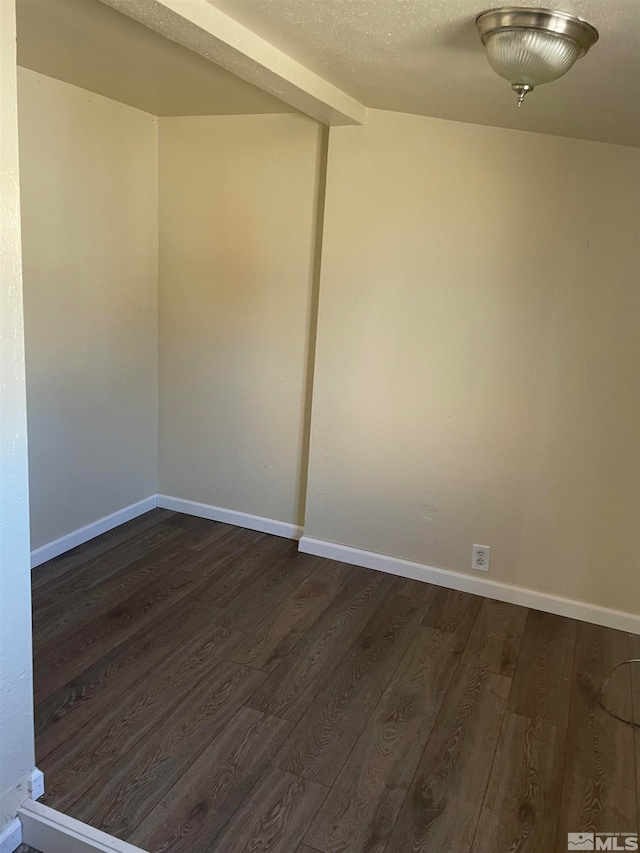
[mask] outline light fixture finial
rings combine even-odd
[[[519,109],[521,107],[524,100],[525,95],[532,91],[534,87],[527,84],[521,84],[513,83],[512,86],[512,90],[518,95],[517,101],[517,105]]]

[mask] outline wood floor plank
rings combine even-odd
[[[634,791],[614,784],[567,773],[565,779],[557,846],[557,850],[564,850],[567,844],[567,833],[572,832],[638,832],[638,816],[636,796]]]
[[[239,527],[199,516],[181,512],[173,512],[171,518],[166,521],[166,523],[180,528],[184,531],[189,533],[189,542],[187,546],[192,550],[197,550],[201,547],[205,547],[209,544],[212,544],[219,535],[213,532],[221,528],[226,531],[233,530],[237,531],[248,529]],[[207,542],[208,537],[211,537],[211,541]]]
[[[462,660],[463,664],[484,668],[501,675],[513,677],[528,613],[527,608],[491,599],[484,599],[464,652]]]
[[[155,579],[129,599],[92,622],[86,623],[83,627],[52,644],[47,651],[42,651],[35,657],[35,700],[37,704],[66,684],[118,645],[127,639],[183,597],[200,583],[192,573],[172,568]]]
[[[282,661],[248,703],[252,708],[296,722],[300,719],[315,696],[340,662],[357,636],[362,630],[376,609],[388,594],[394,580],[382,573],[361,569],[347,583],[343,589],[302,640]]]
[[[227,537],[220,540],[225,547],[218,548],[217,542],[213,547],[214,561],[209,565],[206,557],[207,549],[199,553],[199,558],[189,563],[200,577],[207,580],[206,594],[209,602],[221,609],[229,605],[240,592],[246,588],[293,547],[291,541],[278,537],[273,537],[253,531],[245,530],[232,536],[238,537],[230,541]]]
[[[186,548],[184,549],[190,556],[187,562],[188,568],[210,584],[213,592],[214,584],[227,575],[229,570],[229,566],[237,564],[240,577],[245,575],[244,564],[254,556],[254,560],[259,560],[258,553],[263,554],[264,550],[269,548],[268,537],[260,532],[241,528],[236,528],[228,535],[217,537],[211,543],[204,547],[196,549]],[[187,545],[191,542],[191,538],[188,534],[183,541]]]
[[[227,827],[205,853],[239,853],[243,851],[262,851],[270,853],[290,853],[298,845],[326,795],[326,788],[312,781],[272,768],[264,774],[231,819]]]
[[[479,612],[483,600],[481,597],[458,591],[441,588],[437,589],[423,624],[427,627],[454,634],[458,637],[458,648],[461,652],[466,644]]]
[[[319,564],[319,558],[297,551],[297,543],[290,542],[287,551],[219,611],[216,617],[217,624],[232,626],[243,633],[249,633],[271,614],[282,600],[288,596],[307,578],[312,574]]]
[[[142,679],[136,687],[123,696],[98,718],[90,721],[70,740],[65,742],[44,759],[41,767],[47,776],[46,803],[65,811],[92,785],[101,778],[159,722],[168,711],[202,680],[210,677],[227,652],[237,643],[242,635],[227,628],[208,624],[195,634],[188,643],[179,648],[162,663],[154,673],[154,679]]]
[[[32,575],[32,587],[34,591],[58,579],[77,566],[85,563],[102,554],[106,553],[132,537],[150,528],[169,522],[174,513],[170,511],[161,509],[153,509],[86,542],[34,568]]]
[[[203,626],[211,621],[217,611],[190,596],[180,601],[168,614],[162,615],[104,656],[94,664],[37,705],[35,709],[35,721],[37,756],[39,762],[66,740],[73,737],[90,720],[98,716],[141,679],[157,677],[156,667],[195,635]]]
[[[570,694],[576,630],[576,621],[530,609],[527,619],[508,704],[508,709],[514,713],[562,727],[566,727],[568,723]]]
[[[196,553],[186,548],[177,548],[173,563],[134,595],[99,617],[87,623],[77,630],[63,634],[42,653],[36,654],[35,665],[35,699],[37,704],[77,676],[162,613],[196,590],[200,599],[212,606],[220,596],[220,590],[238,590],[248,582],[245,574],[248,566],[255,566],[257,571],[266,569],[274,551],[262,542],[266,537],[253,531],[240,530],[221,539],[208,548]],[[242,569],[234,579],[232,568],[235,561]]]
[[[632,728],[605,713],[599,705],[600,692],[606,678],[618,662],[629,658],[629,639],[627,634],[612,629],[586,623],[577,623],[575,665],[571,697],[566,774],[585,778],[602,787],[610,784],[633,790],[635,786],[634,746]],[[608,684],[605,699],[607,706],[628,720],[632,713],[630,668],[626,666],[617,670]]]
[[[305,581],[301,584],[249,634],[238,645],[229,656],[230,660],[268,672],[272,672],[327,608],[346,584],[358,572],[355,567],[334,561],[321,560]]]
[[[205,850],[219,834],[230,817],[245,799],[277,750],[293,727],[291,723],[245,707],[240,709],[233,719],[188,769],[181,780],[162,798],[137,828],[126,838],[129,842],[154,853],[197,853]]]
[[[567,831],[630,831],[636,828],[640,802],[640,732],[607,716],[596,704],[600,688],[613,664],[640,653],[640,638],[546,614],[528,613],[510,605],[298,553],[291,541],[194,517],[161,511],[104,535],[34,574],[38,762],[48,778],[45,802],[160,853],[471,853],[553,851],[566,849]],[[606,704],[619,712],[640,716],[640,669],[619,669],[607,690]]]
[[[512,850],[521,853],[539,853],[543,851],[553,851],[557,836],[562,790],[566,733],[562,728],[507,712],[505,716],[473,845],[473,853],[492,853]]]
[[[402,577],[398,577],[392,590],[394,594],[402,595],[419,600],[427,604],[431,604],[435,598],[439,588],[431,584]]]
[[[120,838],[127,838],[149,813],[163,796],[167,794],[199,756],[233,718],[243,703],[266,677],[264,673],[223,660],[208,677],[200,681],[183,699],[173,706],[142,742],[137,744],[136,748],[123,755],[109,771],[80,797],[70,809],[71,816]]]
[[[362,729],[412,640],[415,636],[425,615],[426,605],[401,596],[390,595],[379,607],[298,724],[279,754],[276,763],[280,769],[300,775],[326,785],[333,784],[350,750],[358,739]]]
[[[180,529],[166,524],[157,524],[128,538],[123,542],[85,562],[80,563],[55,579],[35,589],[33,595],[34,621],[42,621],[62,607],[75,594],[84,593],[102,583],[113,574],[120,572],[136,561],[146,557],[149,552],[182,536]]]
[[[201,551],[209,547],[228,534],[238,530],[232,525],[204,519],[199,519],[202,524],[197,528],[190,529],[190,536],[185,540],[185,544],[190,550]]]
[[[425,853],[429,851],[451,851],[457,853],[469,853],[473,840],[505,711],[510,679],[485,670],[459,665],[433,728],[387,846],[384,853]]]
[[[199,531],[206,520],[199,516],[187,513],[174,511],[166,523],[181,528],[186,531],[190,531],[192,530]]]
[[[237,531],[237,527],[196,516],[173,512],[172,517],[162,522],[167,526],[171,526],[181,531],[182,545],[190,550],[201,550],[208,547],[224,535]]]
[[[70,630],[78,630],[84,623],[95,620],[109,611],[145,587],[148,583],[167,569],[176,568],[180,561],[176,554],[176,543],[170,540],[157,547],[151,548],[141,557],[126,565],[118,571],[108,573],[102,582],[93,584],[88,588],[74,588],[73,590],[62,587],[48,600],[47,606],[40,609],[34,619],[34,639],[36,649],[45,648],[61,634]],[[168,528],[175,533],[179,528]]]
[[[305,838],[306,843],[326,853],[377,853],[384,850],[413,776],[419,759],[459,660],[456,636],[424,627],[419,629],[397,670],[356,744]]]

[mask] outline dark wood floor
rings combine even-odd
[[[37,569],[33,572],[37,759],[46,779],[45,803],[154,853],[468,853],[565,853],[568,831],[638,831],[640,734],[600,711],[597,692],[612,666],[640,651],[639,639],[616,631],[301,554],[290,541],[157,509]],[[612,680],[607,701],[619,712],[640,719],[640,677],[634,685],[636,705],[632,708],[631,667],[621,667]]]

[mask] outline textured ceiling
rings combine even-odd
[[[122,102],[159,116],[268,113],[291,112],[292,108],[202,57],[164,38],[151,30],[96,0],[17,0],[18,34],[18,63],[22,66]]]
[[[473,20],[487,5],[477,0],[208,0],[210,2],[369,107],[628,145],[640,146],[640,0],[564,0],[553,5],[584,18],[600,29],[600,41],[563,79],[539,88],[529,96],[519,111],[508,85],[489,68]]]

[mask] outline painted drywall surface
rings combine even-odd
[[[306,535],[463,572],[470,572],[472,543],[492,546],[490,578],[640,614],[640,278],[639,153],[635,149],[374,111],[369,126],[331,129],[314,388]]]
[[[264,113],[294,111],[281,101],[253,86],[214,63],[170,40],[97,0],[20,0],[17,9],[18,41],[18,58],[20,65],[156,115],[174,116],[179,115]]]
[[[301,521],[303,496],[301,490],[307,372],[321,129],[313,120],[299,115],[160,118],[159,162],[160,420],[159,487],[160,493],[297,524]]]
[[[244,80],[311,117],[326,124],[347,124],[366,122],[366,107],[278,48],[205,0],[116,0],[101,0],[165,37],[214,62]]]
[[[0,831],[15,818],[17,809],[27,796],[26,781],[34,765],[33,694],[29,546],[27,447],[20,229],[15,32],[15,6],[11,0],[3,0],[0,4],[0,412],[0,681],[2,688],[0,692]]]
[[[149,114],[20,67],[18,76],[24,271],[32,547],[37,547],[157,492],[157,120]]]

